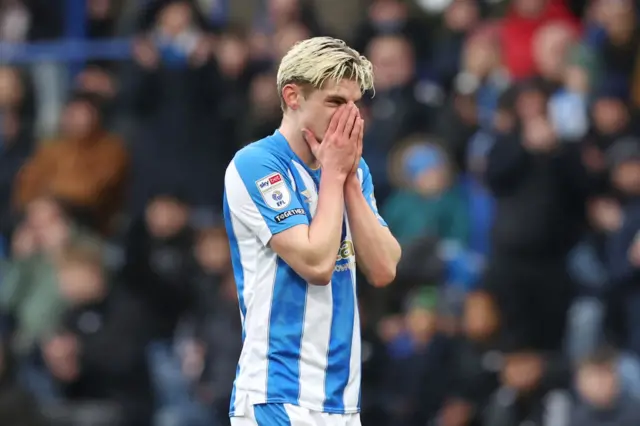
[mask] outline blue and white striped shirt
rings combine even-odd
[[[331,282],[326,286],[310,285],[280,258],[268,245],[273,235],[297,225],[310,224],[317,208],[320,171],[310,169],[295,154],[282,134],[276,131],[273,135],[249,145],[238,152],[226,171],[225,182],[224,215],[228,234],[243,326],[243,346],[231,399],[230,416],[242,416],[249,405],[268,403],[284,403],[296,405],[315,411],[344,414],[358,413],[360,404],[361,350],[359,317],[356,298],[355,255],[346,212],[341,244]],[[377,214],[371,175],[366,164],[362,159],[358,173],[364,195],[373,211]],[[380,224],[387,225],[378,215]]]

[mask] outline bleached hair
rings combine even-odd
[[[296,43],[281,60],[277,75],[277,85],[283,108],[286,107],[282,98],[282,90],[285,85],[293,83],[310,86],[315,89],[320,89],[328,81],[339,81],[346,78],[356,81],[363,93],[368,90],[374,90],[373,66],[369,60],[354,49],[350,48],[344,41],[330,37],[314,37]]]

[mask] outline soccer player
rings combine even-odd
[[[254,426],[359,425],[361,358],[359,317],[356,297],[355,260],[372,285],[384,286],[394,279],[401,249],[377,211],[371,175],[361,155],[364,123],[355,104],[373,85],[372,65],[367,59],[340,40],[318,36],[295,44],[282,60],[276,77],[283,111],[282,125],[275,133],[240,150],[227,169],[225,179],[224,217],[229,238],[243,324],[243,346],[231,399],[230,415],[232,426]]]

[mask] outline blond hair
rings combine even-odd
[[[356,50],[349,47],[344,41],[330,37],[314,37],[296,43],[286,54],[281,61],[277,75],[277,85],[283,110],[286,106],[282,97],[282,91],[284,86],[292,83],[309,86],[314,89],[320,89],[328,81],[339,81],[346,78],[357,82],[362,92],[374,89],[373,67],[370,61]]]

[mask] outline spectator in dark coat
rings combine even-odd
[[[171,340],[180,319],[194,306],[195,296],[195,281],[197,269],[192,252],[192,247],[195,241],[195,233],[188,223],[190,210],[185,197],[178,191],[162,191],[148,203],[144,218],[135,220],[129,232],[126,245],[125,264],[123,274],[126,285],[142,305],[149,339]]]
[[[369,42],[376,37],[388,35],[395,35],[403,37],[410,41],[415,46],[417,57],[421,60],[425,59],[430,52],[429,37],[425,35],[426,30],[419,16],[411,11],[407,3],[401,0],[376,0],[371,2],[365,20],[356,28],[353,44],[356,49],[360,51],[364,51]]]
[[[373,178],[376,183],[376,197],[381,206],[390,192],[391,187],[387,171],[387,158],[395,144],[400,140],[410,135],[427,131],[431,116],[429,107],[416,89],[415,54],[407,39],[399,35],[383,35],[373,39],[366,50],[376,70],[376,95],[372,98],[365,98],[362,113],[368,121],[364,140],[365,153]]]
[[[633,397],[623,391],[616,368],[616,354],[609,350],[599,350],[593,355],[585,359],[579,368],[577,376],[577,385],[580,401],[572,415],[570,426],[634,426],[640,424],[640,407]]]
[[[16,69],[7,67],[0,67],[0,236],[7,236],[13,221],[11,206],[12,191],[16,175],[31,153],[33,146],[33,128],[34,115],[33,98],[23,77]]]
[[[496,340],[499,324],[498,312],[492,299],[486,292],[478,291],[468,295],[464,308],[463,323],[463,334],[454,340],[451,360],[448,369],[450,373],[450,379],[447,387],[445,401],[439,413],[439,417],[444,425],[473,424],[480,419],[482,409],[487,403],[490,397],[498,387],[498,373],[501,367],[502,357],[496,346]]]
[[[585,190],[581,186],[583,169],[576,151],[570,146],[560,145],[544,115],[546,100],[545,93],[535,86],[530,86],[517,95],[516,104],[522,131],[497,138],[488,158],[487,182],[497,201],[491,258],[485,277],[486,288],[495,295],[502,317],[504,350],[511,351],[526,348],[542,350],[556,350],[560,348],[572,286],[565,270],[565,257],[582,230],[584,194]]]
[[[164,186],[180,181],[188,189],[190,198],[197,204],[210,206],[219,205],[222,198],[223,175],[229,156],[220,155],[220,150],[226,152],[229,139],[228,135],[221,134],[217,114],[221,92],[220,75],[214,60],[209,36],[198,21],[197,15],[190,1],[171,1],[161,7],[155,18],[155,25],[133,44],[134,66],[129,101],[139,124],[136,140],[133,150],[134,177],[132,199],[134,212],[141,212],[157,186]]]
[[[505,416],[522,421],[539,418],[544,410],[542,402],[549,391],[569,386],[570,367],[561,352],[566,325],[566,314],[573,295],[573,285],[566,271],[566,255],[583,230],[585,189],[582,185],[584,172],[577,150],[571,145],[561,144],[554,133],[546,115],[547,95],[536,85],[525,87],[516,98],[516,111],[520,125],[518,132],[497,138],[488,160],[487,181],[497,201],[492,252],[484,278],[486,288],[496,300],[501,315],[500,348],[505,354],[499,381],[513,396],[513,403],[507,406],[493,404],[497,408],[491,420],[499,424],[498,418]]]
[[[609,158],[613,188],[619,198],[618,213],[619,220],[617,228],[611,233],[606,244],[609,270],[613,284],[623,296],[623,303],[628,325],[628,348],[640,355],[640,318],[638,310],[640,303],[640,268],[632,262],[631,252],[634,241],[637,241],[640,230],[640,140],[633,138],[623,138],[612,145],[607,153]]]
[[[145,351],[145,343],[142,317],[143,313],[138,302],[119,286],[109,287],[103,267],[101,250],[93,244],[72,244],[62,253],[57,265],[60,290],[70,307],[64,324],[55,335],[42,343],[42,354],[53,379],[63,397],[73,405],[91,403],[114,404],[121,424],[128,426],[150,425],[153,403]]]

